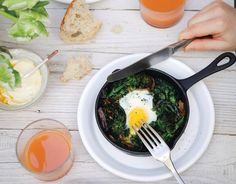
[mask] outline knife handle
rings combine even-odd
[[[168,47],[172,49],[173,54],[180,49],[185,47],[189,44],[195,39],[193,38],[194,39],[189,39],[181,40],[168,46]]]
[[[172,51],[172,55],[173,54],[177,51],[182,48],[184,48],[192,42],[193,40],[198,39],[211,39],[212,37],[212,35],[208,35],[206,36],[198,37],[190,39],[187,39],[181,40],[168,46],[171,50]]]

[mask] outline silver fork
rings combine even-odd
[[[144,144],[151,154],[156,160],[160,161],[165,164],[166,167],[171,171],[178,182],[180,184],[184,184],[184,182],[178,173],[171,159],[170,149],[169,147],[161,137],[149,124],[143,122],[133,127],[132,127],[135,131]]]

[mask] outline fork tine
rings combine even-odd
[[[150,152],[152,152],[152,148],[151,147],[143,137],[136,129],[137,128],[132,127],[138,136],[146,147],[149,151]]]
[[[156,146],[153,142],[148,136],[147,133],[145,133],[142,129],[142,125],[139,121],[139,125],[141,125],[138,131],[136,132],[140,131],[144,137],[145,137],[148,142],[152,147],[153,148]]]
[[[166,145],[165,141],[164,141],[160,135],[148,124],[143,125],[149,128],[148,129],[152,131],[152,132],[159,140],[161,144],[165,144]]]
[[[145,126],[146,123],[142,126],[152,139],[156,144],[158,147],[160,144],[160,143],[157,138],[155,138],[148,128],[148,127]]]

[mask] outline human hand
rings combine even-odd
[[[193,50],[219,50],[223,51],[228,50],[236,50],[236,9],[225,3],[221,1],[215,1],[205,7],[190,20],[188,24],[187,28],[180,33],[180,39],[189,39],[197,37],[210,36],[209,38],[201,38],[203,39],[197,38],[185,48],[186,51]]]

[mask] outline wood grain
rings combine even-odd
[[[41,100],[34,105],[21,111],[9,112],[0,110],[0,184],[27,184],[44,183],[33,178],[31,174],[24,170],[17,160],[15,154],[15,146],[16,140],[21,130],[29,123],[37,119],[44,118],[51,118],[60,120],[70,129],[73,136],[73,142],[75,149],[75,162],[71,171],[62,179],[52,183],[75,184],[79,183],[90,184],[96,183],[107,184],[113,183],[118,184],[131,184],[136,183],[118,177],[102,169],[90,156],[85,149],[81,141],[77,127],[77,123],[76,114],[78,102],[85,86],[96,73],[100,69],[107,64],[120,57],[136,53],[151,53],[177,40],[179,32],[184,29],[189,19],[213,0],[187,0],[184,18],[176,25],[167,29],[156,29],[146,24],[140,17],[138,0],[104,0],[90,6],[95,16],[103,22],[103,27],[95,39],[88,43],[72,45],[66,45],[58,37],[58,30],[61,19],[66,9],[67,5],[52,1],[48,7],[50,17],[50,21],[47,26],[50,33],[50,37],[37,39],[29,43],[17,43],[6,36],[6,30],[11,25],[10,22],[0,17],[0,44],[11,47],[19,47],[29,49],[37,53],[43,57],[52,50],[59,49],[60,55],[49,62],[50,73],[48,88]],[[208,149],[198,162],[182,174],[187,183],[196,184],[236,184],[236,178],[236,93],[236,65],[231,67],[204,80],[208,87],[213,99],[216,112],[216,124],[213,137]],[[72,81],[68,83],[62,83],[59,79],[64,69],[66,63],[69,57],[77,56],[83,54],[90,56],[93,67],[93,71],[81,81]],[[192,52],[190,53],[178,52],[174,57],[188,65],[196,71],[198,71],[210,63],[221,52]],[[169,179],[157,183],[164,184],[172,184],[176,183],[174,179]],[[120,26],[123,30],[118,34],[111,31],[115,26]],[[233,0],[226,0],[227,3],[233,5]]]
[[[2,111],[1,118],[1,128],[12,129],[20,129],[30,122],[36,119],[49,117],[58,119],[62,121],[71,129],[76,130],[77,128],[76,119],[76,115],[78,102],[85,85],[87,84],[89,80],[96,72],[94,69],[91,74],[82,80],[80,81],[72,81],[68,83],[62,83],[59,78],[60,78],[61,74],[60,72],[52,73],[50,75],[48,88],[46,92],[40,101],[33,106],[21,111],[11,112],[6,112]],[[216,113],[216,122],[215,133],[222,134],[236,134],[236,125],[234,122],[236,118],[236,98],[235,94],[236,88],[236,80],[235,78],[236,74],[236,70],[228,71],[223,71],[212,76],[204,80],[209,88],[211,94],[215,105]],[[11,116],[14,115],[14,120],[9,120],[9,116]]]
[[[236,166],[236,150],[231,148],[236,146],[236,137],[227,135],[214,135],[209,147],[202,158],[192,167],[187,171],[182,174],[186,182],[194,184],[203,183],[211,184],[220,183],[234,184],[236,180],[236,175],[233,173]],[[111,174],[100,167],[88,154],[81,142],[78,132],[72,130],[73,139],[74,137],[75,157],[74,166],[68,175],[54,183],[63,183],[67,184],[76,183],[97,183],[136,183],[122,179]],[[0,134],[0,182],[8,184],[21,183],[41,183],[32,177],[32,175],[25,171],[15,158],[15,142],[20,130],[2,131],[1,129]],[[169,179],[159,183],[175,183],[175,179]],[[224,151],[222,151],[222,145],[224,145]]]
[[[65,9],[57,9],[55,10],[49,10],[51,24],[48,24],[48,29],[50,33],[50,36],[46,38],[42,38],[34,40],[30,43],[16,43],[11,39],[5,36],[6,34],[6,29],[11,25],[4,20],[3,19],[0,29],[0,39],[3,44],[10,47],[20,47],[32,50],[36,52],[41,52],[48,53],[53,49],[57,49],[64,52],[68,51],[81,52],[109,53],[128,54],[144,52],[154,52],[168,45],[169,44],[177,41],[179,33],[186,27],[187,21],[197,12],[193,11],[187,11],[181,21],[173,27],[165,29],[157,29],[146,24],[142,19],[138,11],[133,11],[129,10],[125,11],[119,10],[115,11],[111,10],[97,10],[93,13],[103,22],[103,27],[94,40],[85,44],[77,44],[69,45],[60,40],[58,35],[61,18],[64,15]],[[220,52],[199,52],[194,55],[200,57],[214,56]],[[119,34],[112,32],[112,28],[118,25],[122,27],[123,31]],[[34,47],[30,46],[34,44]],[[181,51],[179,54],[183,54]]]
[[[114,0],[101,0],[101,1],[90,5],[90,8],[93,9],[97,10],[99,9],[103,9],[108,10],[106,9],[119,10],[139,10],[139,0]],[[189,11],[193,11],[200,10],[205,6],[214,0],[186,0],[186,3],[185,10]],[[52,1],[49,5],[48,8],[53,9],[58,9],[65,8],[67,5]],[[233,1],[231,0],[223,0],[227,3],[231,5],[233,5]]]

